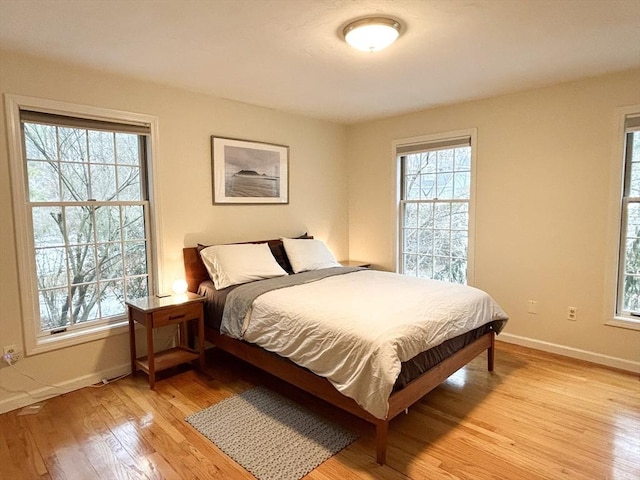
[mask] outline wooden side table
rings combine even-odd
[[[350,260],[343,260],[339,262],[343,267],[360,267],[367,268],[371,267],[371,263],[362,262],[358,261]]]
[[[199,360],[199,369],[204,369],[205,360],[204,353],[204,320],[203,307],[204,297],[189,292],[185,294],[161,298],[154,296],[131,300],[126,302],[128,309],[131,358],[131,370],[134,375],[138,368],[149,374],[150,389],[154,389],[156,371],[160,371],[180,364]],[[154,353],[153,329],[169,325],[179,325],[179,343],[177,347]],[[137,358],[134,327],[135,321],[146,327],[147,356]],[[197,323],[198,341],[194,349],[188,345],[188,327],[189,322]]]

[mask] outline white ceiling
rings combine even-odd
[[[258,105],[346,123],[365,120],[568,81],[579,78],[640,67],[640,0],[0,0],[0,44],[4,49],[20,51]],[[338,32],[352,19],[373,14],[391,15],[401,21],[405,33],[388,49],[375,53],[362,53],[347,46]]]

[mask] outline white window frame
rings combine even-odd
[[[609,267],[606,281],[607,287],[605,291],[605,325],[625,328],[633,330],[640,330],[640,319],[623,313],[619,313],[619,293],[621,286],[622,263],[623,259],[622,239],[625,234],[623,226],[623,204],[626,152],[626,119],[633,116],[640,115],[640,104],[617,109],[617,120],[618,124],[616,129],[614,170],[612,174],[610,210],[610,216],[612,223],[610,230],[611,234],[608,240],[610,254],[607,258]]]
[[[44,337],[38,335],[39,305],[37,283],[33,278],[35,270],[34,245],[27,192],[26,164],[22,143],[20,112],[26,110],[118,123],[128,123],[150,126],[150,134],[147,169],[149,187],[150,217],[150,229],[153,240],[150,245],[152,261],[149,268],[156,279],[156,289],[164,266],[157,260],[162,258],[161,225],[160,226],[161,212],[159,197],[156,193],[158,182],[158,120],[155,116],[17,95],[5,94],[5,112],[7,121],[13,208],[23,329],[26,355],[33,355],[124,333],[129,329],[126,317],[114,323],[100,323]]]
[[[402,258],[401,259],[402,223],[401,198],[402,190],[401,160],[398,152],[399,148],[418,144],[442,142],[462,138],[469,138],[471,146],[471,161],[469,211],[469,228],[467,260],[467,285],[473,286],[475,281],[475,264],[474,260],[475,254],[475,221],[477,154],[477,128],[468,129],[399,139],[392,141],[392,152],[395,171],[394,186],[395,193],[393,207],[393,214],[396,221],[396,231],[394,237],[394,268],[395,272],[401,272]]]

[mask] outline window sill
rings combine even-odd
[[[106,324],[97,325],[91,328],[86,328],[44,337],[37,337],[33,345],[27,345],[27,356],[34,355],[81,344],[117,335],[128,333],[128,320],[125,318],[121,320]]]
[[[616,327],[623,328],[640,331],[640,319],[634,319],[627,317],[616,316],[611,320],[605,322],[605,325]]]

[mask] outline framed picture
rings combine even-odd
[[[288,204],[288,167],[289,147],[280,145],[236,139],[212,136],[212,150],[213,204]]]

